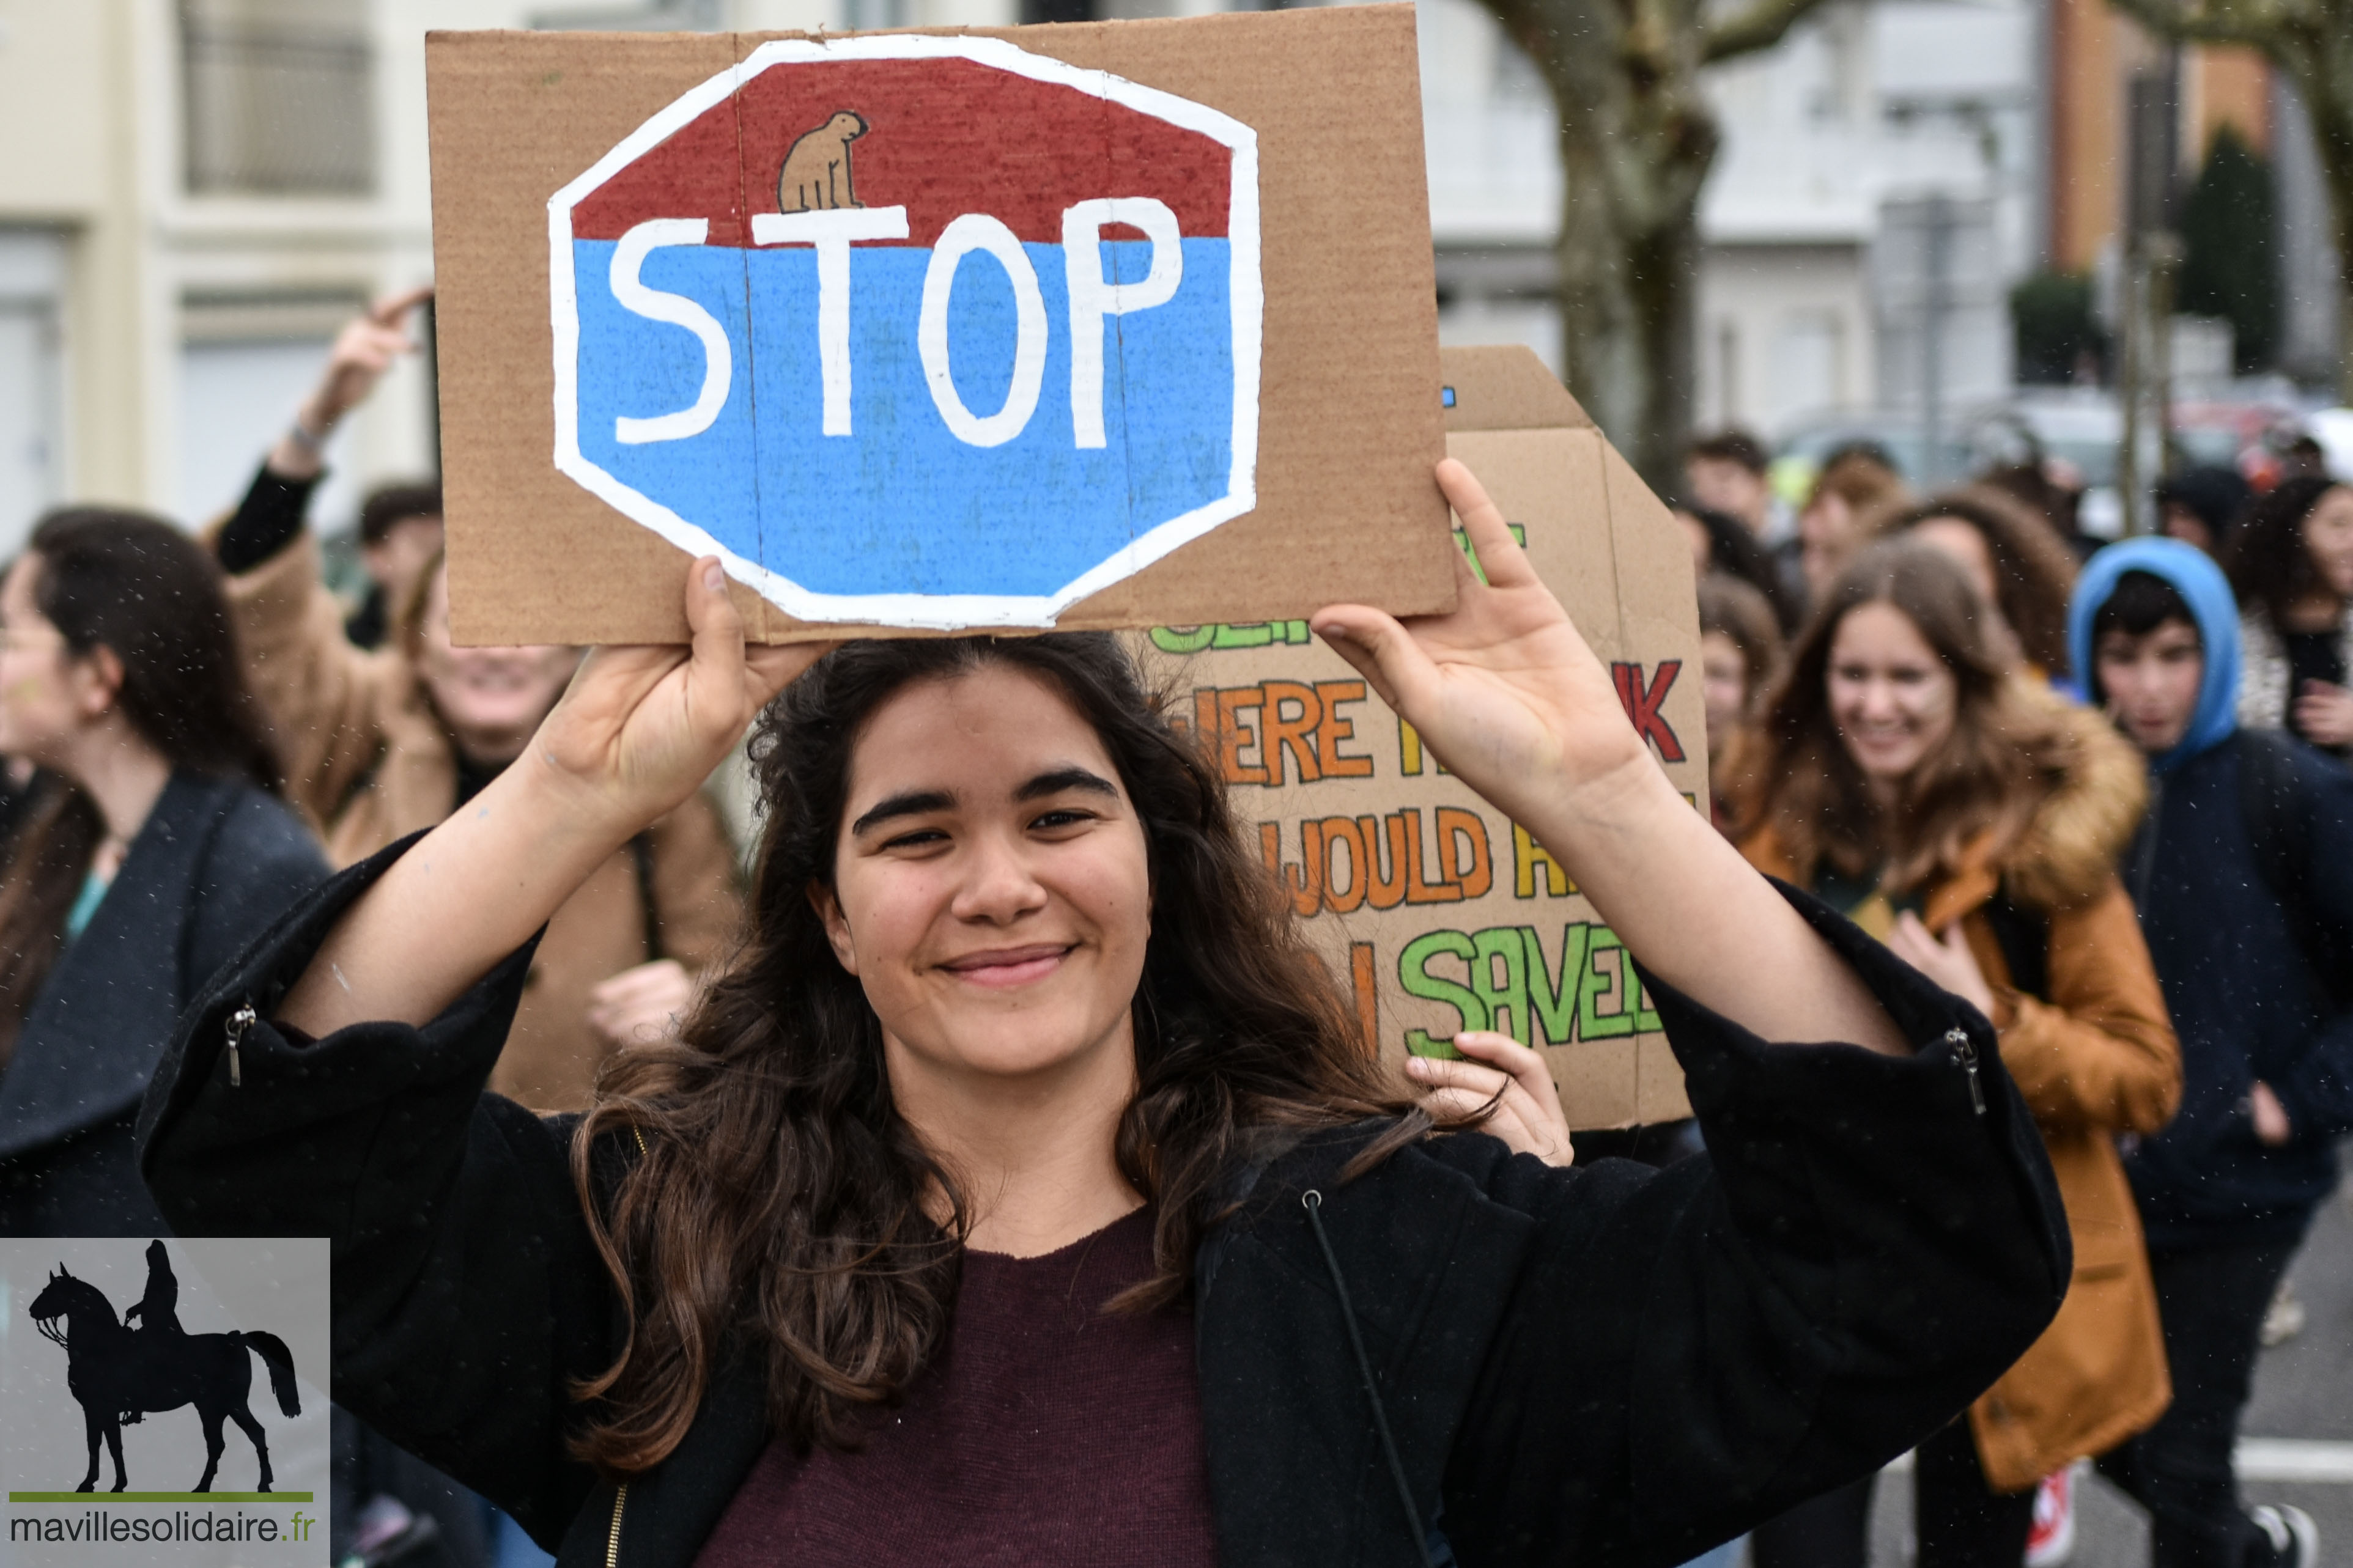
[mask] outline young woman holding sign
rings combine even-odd
[[[1364,1052],[1349,1007],[1278,901],[1210,770],[1167,728],[1113,638],[1081,635],[746,649],[714,561],[690,574],[691,648],[604,648],[480,806],[347,872],[199,1006],[148,1105],[147,1173],[177,1226],[335,1237],[339,1398],[513,1512],[571,1568],[751,1563],[1672,1563],[1905,1450],[1999,1374],[2048,1321],[2068,1277],[2063,1223],[2034,1129],[1977,1016],[1820,907],[1766,883],[1675,793],[1627,722],[1611,684],[1466,469],[1440,471],[1485,566],[1452,614],[1408,622],[1344,605],[1314,621],[1456,771],[1552,848],[1636,954],[1683,1061],[1711,1153],[1669,1171],[1548,1165],[1478,1131],[1441,1132]],[[615,845],[686,795],[777,691],[758,743],[769,815],[750,945],[673,1048],[624,1058],[586,1118],[542,1121],[482,1093],[541,921]],[[1547,1137],[1539,1098],[1489,1067],[1425,1062],[1417,1076],[1451,1123],[1493,1095],[1515,1141]]]

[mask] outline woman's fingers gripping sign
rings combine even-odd
[[[1426,1109],[1440,1125],[1473,1125],[1504,1142],[1515,1152],[1533,1154],[1551,1165],[1567,1166],[1574,1160],[1570,1135],[1555,1085],[1540,1054],[1503,1034],[1474,1030],[1457,1034],[1451,1041],[1462,1059],[1409,1057],[1406,1068]]]
[[[591,651],[537,739],[542,760],[638,822],[648,821],[676,805],[702,783],[777,691],[837,644],[828,641],[746,647],[743,619],[729,596],[724,572],[716,557],[705,557],[690,567],[684,596],[691,644],[603,647]]]

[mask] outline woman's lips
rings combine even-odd
[[[1051,973],[1073,948],[1074,944],[1031,944],[968,954],[942,963],[941,967],[965,980],[991,988],[1005,988],[1029,984]]]

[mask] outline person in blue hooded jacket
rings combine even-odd
[[[2281,732],[2240,731],[2234,711],[2241,657],[2238,611],[2226,578],[2208,556],[2179,540],[2140,539],[2104,549],[2086,567],[2070,605],[2070,650],[2092,696],[2148,757],[2151,805],[2122,868],[2181,1042],[2184,1080],[2180,1111],[2163,1131],[2141,1139],[2126,1162],[2145,1226],[2176,1397],[2158,1423],[2103,1460],[2102,1468],[2149,1508],[2157,1568],[2310,1566],[2316,1548],[2310,1520],[2296,1509],[2242,1508],[2231,1458],[2265,1310],[2318,1205],[2337,1183],[2336,1140],[2353,1128],[2353,1013],[2339,992],[2353,919],[2353,879],[2309,869],[2353,864],[2353,776]]]

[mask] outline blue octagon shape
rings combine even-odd
[[[658,113],[549,201],[557,468],[625,514],[694,554],[718,554],[730,574],[798,620],[941,628],[1051,625],[1061,611],[1254,507],[1261,310],[1255,132],[1204,105],[987,39],[895,37],[769,43]],[[975,66],[1092,100],[1108,143],[1122,111],[1166,122],[1224,148],[1223,233],[1182,232],[1170,203],[1135,187],[1051,190],[1060,235],[1018,234],[987,208],[1005,174],[975,162],[966,195],[953,170],[928,164],[904,203],[858,143],[910,128],[973,75]],[[609,184],[677,138],[706,116],[764,112],[799,129],[781,170],[741,169],[750,217],[695,210],[691,179]],[[855,110],[811,110],[812,92],[841,94],[846,62],[922,62],[948,91],[905,92],[906,69],[882,74]]]

